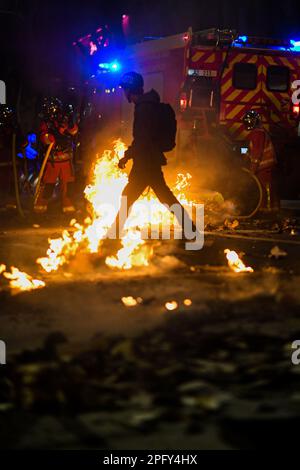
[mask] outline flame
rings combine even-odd
[[[165,305],[166,309],[170,311],[173,311],[177,309],[178,307],[178,303],[174,300],[172,301],[166,302]]]
[[[132,307],[137,306],[137,305],[142,303],[143,301],[143,299],[141,297],[135,298],[131,296],[127,296],[129,297],[122,297],[122,299],[121,299],[124,305],[128,307]]]
[[[69,229],[63,231],[60,237],[48,240],[49,245],[45,256],[37,258],[36,262],[48,274],[56,271],[71,260],[79,250],[89,253],[101,253],[101,246],[108,230],[112,225],[120,205],[121,194],[128,181],[128,177],[125,171],[119,169],[118,162],[124,155],[126,146],[120,139],[114,142],[113,150],[105,150],[102,156],[98,155],[93,169],[91,181],[84,190],[85,197],[89,204],[90,216],[86,218],[82,224],[78,223],[75,218],[71,220]],[[136,267],[148,266],[153,254],[153,245],[143,239],[143,231],[151,226],[166,226],[171,227],[174,222],[174,216],[168,211],[166,207],[159,203],[155,195],[151,189],[147,194],[143,194],[133,206],[124,228],[125,233],[121,241],[122,246],[115,256],[108,256],[105,261],[107,267],[126,270]],[[0,264],[0,273],[9,280],[11,288],[19,291],[37,289],[45,286],[45,281],[34,279],[29,274],[22,272],[16,267],[11,267],[11,272],[6,272],[5,264]],[[190,207],[196,202],[186,196],[190,187],[192,175],[179,173],[172,189],[175,195],[181,203]],[[179,306],[176,301],[165,303],[166,309],[173,310]],[[253,268],[245,268],[241,260],[237,270],[250,270]],[[214,202],[224,204],[223,198],[219,194],[220,200]],[[191,305],[190,299],[186,299],[185,303],[186,307]],[[115,210],[111,210],[112,205]]]
[[[251,267],[246,267],[242,260],[241,260],[236,252],[225,248],[224,252],[226,255],[230,269],[234,271],[235,272],[254,272],[253,268]]]
[[[17,267],[12,266],[10,272],[2,271],[4,277],[9,280],[9,285],[12,290],[23,291],[29,291],[45,287],[45,282],[41,281],[43,280],[34,279],[28,274],[19,270]],[[4,265],[1,265],[2,269]]]
[[[102,156],[98,156],[94,167],[91,181],[84,191],[85,196],[90,205],[91,216],[85,220],[82,226],[74,220],[71,221],[72,230],[65,230],[60,238],[54,239],[49,239],[49,247],[45,257],[37,258],[37,263],[48,273],[57,270],[71,259],[80,248],[91,253],[101,252],[101,244],[113,222],[120,205],[121,194],[128,181],[126,172],[118,168],[118,162],[124,155],[127,146],[120,140],[116,140],[114,144],[113,151],[105,150]],[[105,261],[107,267],[127,270],[133,267],[148,266],[150,260],[153,255],[153,247],[142,238],[142,230],[150,225],[158,225],[171,226],[174,221],[174,217],[163,205],[159,203],[154,193],[151,191],[142,196],[134,205],[124,227],[125,233],[121,241],[122,246],[115,256],[107,257]],[[182,204],[192,204],[185,195],[185,191],[190,185],[191,175],[179,173],[173,191]],[[112,205],[116,211],[110,210]]]
[[[55,271],[69,261],[75,255],[80,247],[90,253],[97,253],[99,249],[100,243],[105,237],[108,229],[113,223],[118,208],[121,194],[128,180],[126,173],[122,172],[117,166],[118,162],[123,156],[126,149],[125,146],[119,139],[115,144],[113,152],[106,150],[102,156],[97,158],[94,168],[91,183],[85,188],[84,193],[87,200],[90,204],[91,212],[91,217],[87,217],[82,225],[74,219],[70,222],[71,230],[65,230],[60,238],[54,239],[49,239],[49,247],[45,257],[37,258],[37,263],[48,273]],[[106,210],[108,204],[113,205],[116,209],[116,211]]]

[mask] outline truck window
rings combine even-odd
[[[188,77],[185,85],[185,89],[188,93],[190,98],[190,103],[191,107],[210,107],[211,99],[211,93],[214,91],[213,80],[211,77],[198,76]]]
[[[251,90],[255,89],[257,85],[257,68],[255,64],[245,63],[238,63],[234,65],[233,76],[233,86],[238,89]]]
[[[268,90],[273,91],[284,92],[288,90],[289,86],[289,68],[284,66],[269,66],[267,70],[267,86]]]

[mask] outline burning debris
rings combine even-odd
[[[114,219],[120,204],[120,198],[123,190],[128,181],[127,174],[118,168],[118,162],[124,155],[126,147],[119,139],[115,143],[113,151],[105,151],[103,155],[97,158],[91,183],[87,186],[84,192],[90,206],[91,217],[87,218],[82,226],[73,219],[71,226],[76,231],[65,230],[60,238],[49,240],[49,247],[45,257],[37,258],[37,263],[48,273],[55,271],[60,267],[69,262],[79,249],[92,253],[101,252],[101,246]],[[158,203],[155,194],[151,191],[144,195],[133,205],[131,213],[125,224],[125,234],[121,241],[122,246],[116,255],[107,257],[105,262],[108,267],[127,270],[135,267],[148,266],[150,260],[153,255],[153,247],[142,238],[142,230],[152,225],[163,225],[172,226],[174,216],[162,205]],[[174,189],[174,193],[183,204],[192,206],[194,202],[186,197],[186,190],[190,184],[191,175],[178,173]],[[111,211],[111,207],[115,207],[115,211]]]
[[[224,227],[230,230],[235,230],[239,225],[239,221],[235,219],[235,220],[232,221],[227,219],[224,222]]]
[[[236,252],[225,248],[224,252],[226,255],[230,269],[237,273],[244,272],[254,272],[253,268],[251,267],[246,267],[242,260],[241,260]]]
[[[140,233],[136,231],[137,238],[133,239],[128,233],[122,240],[123,247],[118,252],[116,256],[107,257],[105,262],[108,267],[115,268],[123,269],[125,270],[130,269],[134,266],[138,267],[141,266],[149,266],[149,260],[153,253],[153,248],[149,245],[147,245],[145,241],[141,239]]]
[[[287,252],[279,248],[278,246],[274,246],[271,250],[269,256],[269,258],[273,258],[277,259],[282,258],[287,256]]]
[[[28,274],[19,270],[19,269],[13,266],[10,268],[10,272],[6,271],[6,267],[4,265],[0,265],[0,270],[2,274],[5,279],[9,280],[9,285],[13,292],[16,293],[24,291],[29,291],[45,287],[45,282],[41,280],[34,279]]]
[[[128,181],[128,175],[118,167],[119,160],[123,158],[126,146],[120,139],[114,142],[113,151],[105,150],[102,156],[98,156],[94,168],[90,184],[85,189],[84,194],[90,206],[89,210],[90,216],[86,218],[82,224],[73,219],[68,230],[64,230],[59,238],[49,239],[49,245],[45,257],[39,257],[36,261],[43,271],[49,274],[56,271],[63,266],[71,261],[79,251],[86,253],[101,253],[101,247],[106,236],[113,223],[120,204],[121,194]],[[128,270],[134,267],[147,267],[153,255],[154,245],[142,239],[144,231],[152,227],[172,227],[174,223],[174,215],[170,213],[164,205],[159,204],[153,191],[147,191],[133,206],[124,228],[124,235],[121,240],[121,247],[116,255],[106,257],[105,264],[110,268]],[[0,272],[9,280],[11,289],[30,290],[46,286],[44,281],[33,279],[29,274],[23,273],[13,266],[11,273],[4,273],[6,267],[0,264]],[[173,190],[180,203],[192,208],[196,201],[188,197],[192,176],[188,174],[178,173]],[[218,193],[201,194],[201,202],[212,208],[214,213],[224,205],[224,198]],[[166,304],[166,308],[171,310],[178,307],[172,302]]]
[[[169,301],[165,303],[165,308],[169,311],[173,311],[177,309],[178,308],[178,304],[174,299],[173,301]]]
[[[141,297],[135,298],[131,296],[127,296],[129,297],[122,297],[122,303],[127,307],[134,307],[138,305],[143,303],[143,299]]]

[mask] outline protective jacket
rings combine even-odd
[[[276,155],[273,143],[268,133],[265,129],[261,128],[256,128],[251,131],[249,136],[250,146],[250,152],[251,164],[253,168],[258,172],[268,168],[273,168],[276,164]]]
[[[133,159],[134,165],[143,168],[150,168],[154,166],[161,166],[166,164],[166,159],[157,142],[160,130],[158,128],[158,117],[160,98],[158,93],[153,88],[147,93],[141,95],[135,107],[133,129],[133,141],[126,153],[126,159]]]
[[[53,122],[49,122],[43,121],[40,126],[40,139],[43,144],[48,145],[52,142],[54,142],[53,148],[50,156],[49,161],[53,161],[55,162],[71,160],[73,155],[73,143],[72,139],[74,135],[78,132],[78,128],[77,124],[70,125],[66,122],[59,123],[55,121]]]

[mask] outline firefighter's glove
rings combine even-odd
[[[123,157],[123,158],[119,160],[118,165],[119,168],[123,170],[124,169],[125,169],[126,164],[128,160],[126,157]]]

